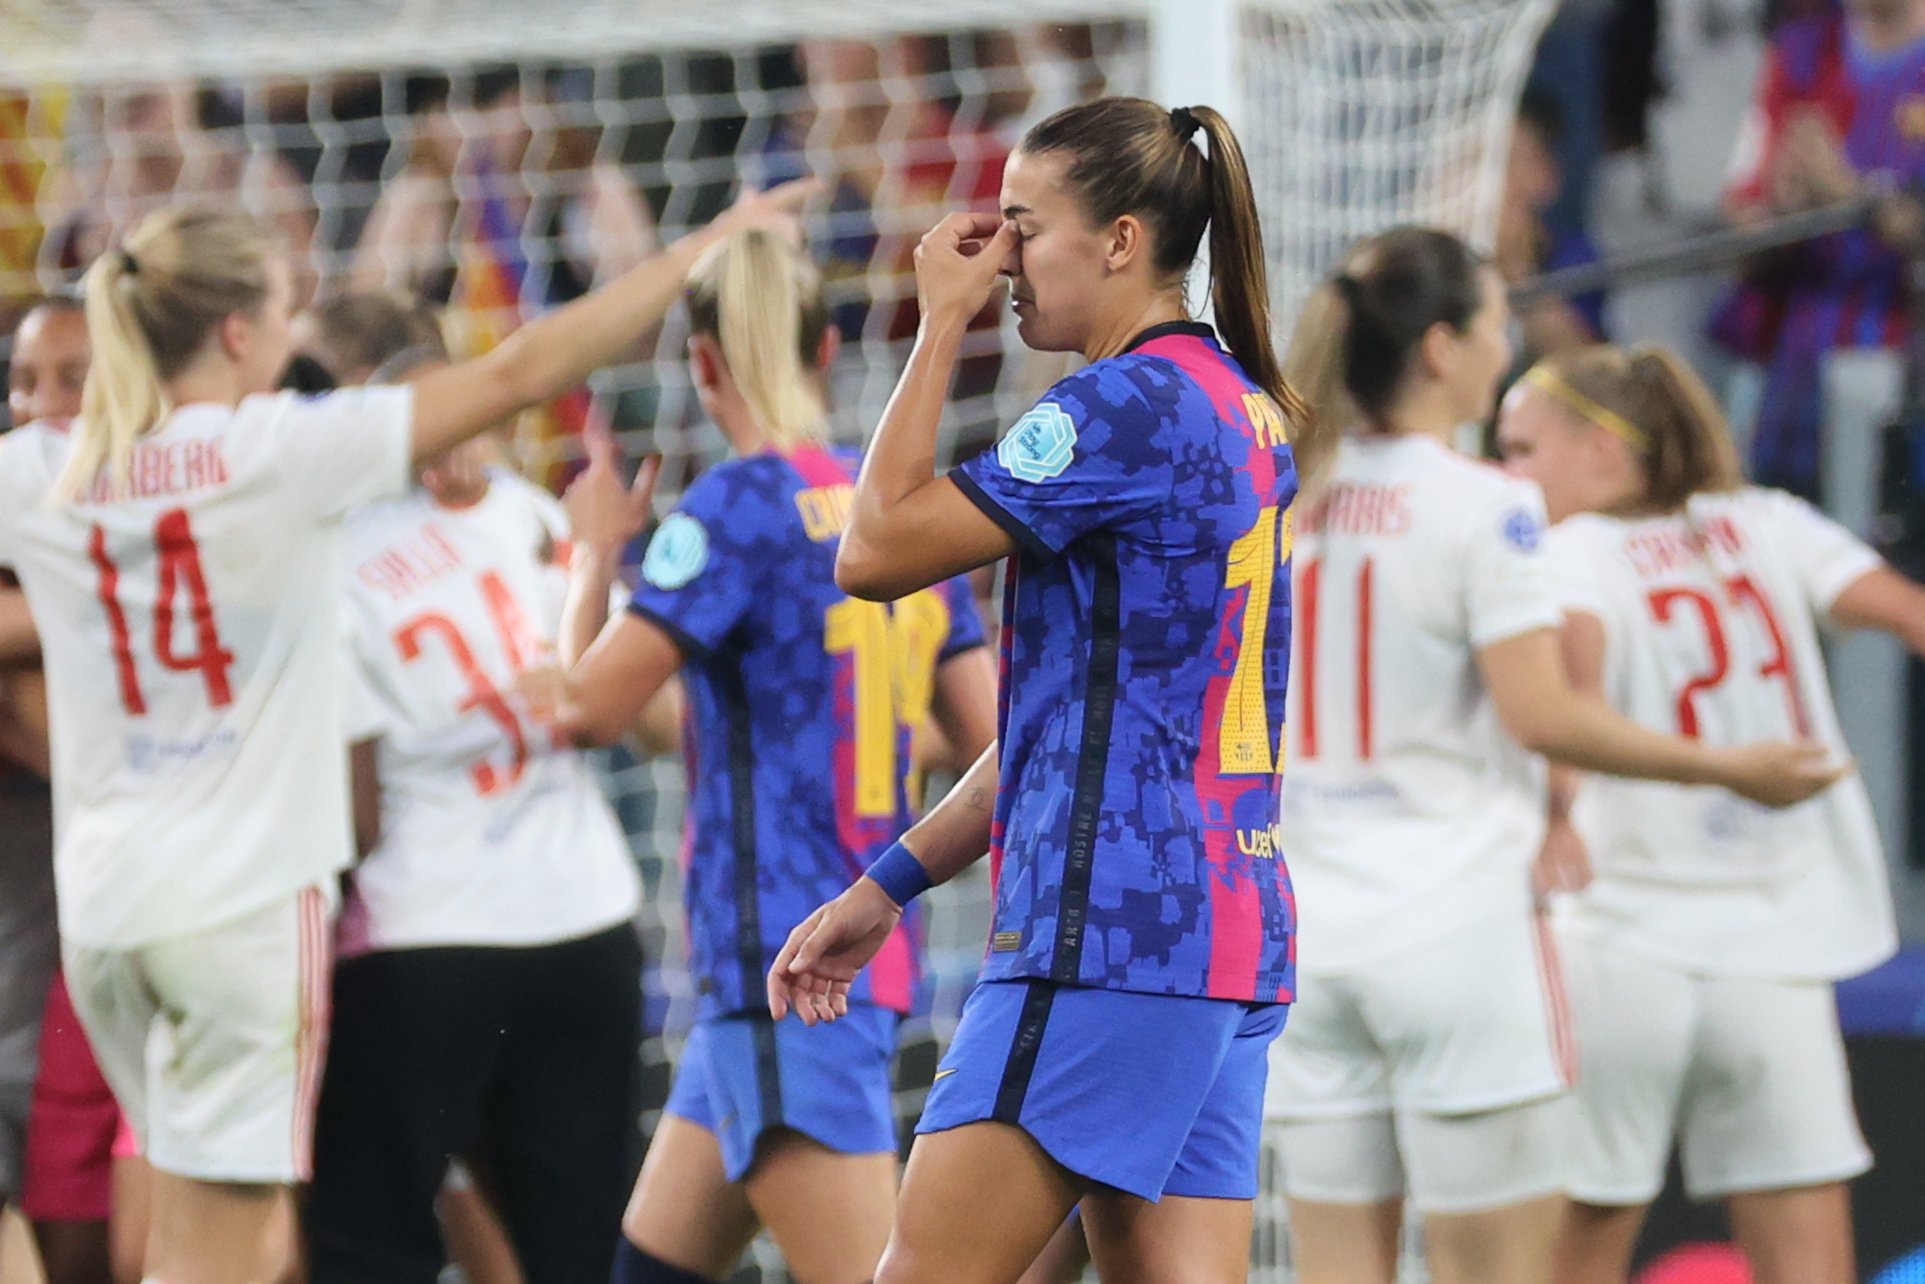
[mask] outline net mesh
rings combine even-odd
[[[807,171],[828,178],[833,194],[808,229],[845,342],[834,376],[836,436],[854,441],[879,418],[916,324],[910,257],[916,239],[945,211],[993,201],[1003,160],[1027,124],[1094,94],[1152,92],[1156,33],[1227,3],[1234,83],[1179,96],[1226,106],[1249,153],[1272,258],[1280,322],[1353,239],[1401,220],[1443,223],[1486,243],[1494,226],[1508,123],[1536,33],[1556,0],[893,0],[737,0],[723,7],[664,0],[290,0],[0,0],[0,320],[75,273],[145,212],[174,199],[246,206],[283,229],[309,296],[372,286],[407,288],[445,305],[456,350],[482,352],[527,318],[579,294],[723,207],[735,189]],[[663,504],[725,448],[700,415],[681,360],[685,321],[678,313],[625,361],[597,374],[586,391],[524,416],[513,436],[519,463],[553,485],[563,480],[589,418],[611,422],[629,453],[664,456]],[[645,875],[648,1100],[659,1105],[694,995],[681,961],[679,764],[614,755],[606,778]],[[897,1105],[911,1121],[982,953],[989,896],[981,869],[930,895],[933,1011],[906,1031]],[[944,428],[948,455],[975,451],[1066,368],[1022,349],[1005,321],[973,329]],[[1269,1147],[1252,1278],[1274,1284],[1291,1278]],[[767,1244],[758,1244],[743,1278],[785,1279]]]
[[[1539,36],[1558,0],[1270,0],[1242,7],[1239,18],[1243,118],[1253,123],[1244,136],[1276,275],[1273,285],[1279,317],[1293,317],[1307,294],[1357,240],[1393,224],[1421,223],[1453,230],[1488,252],[1495,234],[1514,109]]]

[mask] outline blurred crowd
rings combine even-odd
[[[721,53],[657,54],[610,61],[98,90],[0,100],[0,327],[34,296],[71,274],[140,214],[172,198],[240,199],[274,218],[300,253],[307,297],[350,288],[400,288],[448,310],[457,354],[484,350],[529,314],[569,299],[637,260],[667,232],[714,214],[737,181],[768,181],[810,169],[831,179],[833,195],[815,233],[844,335],[883,352],[912,334],[916,309],[908,254],[941,211],[993,199],[1008,146],[1027,124],[1081,96],[1134,89],[1143,32],[1119,23],[832,40]],[[1544,36],[1516,121],[1494,256],[1511,281],[1882,191],[1905,191],[1925,175],[1925,0],[1566,0]],[[1822,363],[1839,348],[1905,346],[1910,333],[1909,222],[1893,219],[1724,268],[1527,307],[1520,320],[1527,358],[1606,338],[1671,344],[1726,394],[1758,478],[1816,496],[1823,453]],[[1002,344],[984,332],[957,391],[966,405],[1003,376]],[[635,393],[603,398],[619,424],[646,425],[661,407]],[[589,411],[585,397],[553,409],[537,435],[569,434]]]
[[[0,102],[0,328],[47,288],[70,279],[123,229],[168,200],[240,201],[277,222],[303,266],[304,301],[351,289],[396,288],[446,310],[456,354],[484,351],[527,316],[575,297],[640,260],[667,234],[715,215],[738,182],[766,182],[808,171],[830,179],[828,211],[814,223],[836,320],[852,341],[907,340],[916,321],[910,254],[919,235],[951,208],[994,199],[1007,150],[1026,126],[1066,103],[1113,88],[1106,70],[1141,32],[1120,24],[896,36],[880,40],[826,39],[727,53],[662,53],[590,64],[527,64],[335,76],[322,80],[118,87]],[[963,394],[994,384],[1000,345],[984,342],[964,377]],[[656,406],[613,398],[608,411],[631,427],[650,422]],[[586,404],[555,407],[544,433],[577,431]]]
[[[1509,279],[1636,251],[1882,193],[1907,195],[1925,180],[1925,4],[1915,0],[1567,0],[1542,41],[1515,135],[1496,256]],[[1525,346],[1540,354],[1601,338],[1665,343],[1686,354],[1724,395],[1756,478],[1815,498],[1820,494],[1826,412],[1822,371],[1830,354],[1852,348],[1907,349],[1912,329],[1911,259],[1918,246],[1916,203],[1894,202],[1873,225],[1813,240],[1710,271],[1529,308],[1523,317]]]

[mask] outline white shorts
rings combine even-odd
[[[1411,1111],[1443,1116],[1479,1113],[1555,1095],[1570,1086],[1575,1060],[1556,959],[1547,928],[1534,916],[1487,920],[1422,949],[1344,975],[1303,974],[1286,1029],[1273,1046],[1265,1114],[1276,1119],[1310,1119]]]
[[[1423,1216],[1477,1214],[1559,1194],[1568,1186],[1569,1094],[1561,1094],[1474,1114],[1445,1116],[1411,1112],[1269,1122],[1266,1129],[1278,1156],[1282,1190],[1290,1199],[1342,1205],[1372,1205],[1406,1197]]]
[[[284,1184],[308,1179],[313,1112],[326,1045],[333,890],[317,886],[213,928],[127,950],[67,949],[65,962],[68,985],[104,1075],[141,1144],[141,1153],[161,1171],[207,1181]]]
[[[1789,1189],[1850,1179],[1869,1170],[1872,1158],[1857,1124],[1832,985],[1819,982],[1788,982],[1696,974],[1572,934],[1561,937],[1581,1058],[1571,1194],[1584,1202],[1612,1206],[1648,1204],[1660,1192],[1673,1139],[1677,1140],[1688,1194],[1708,1200],[1742,1192]]]
[[[1343,1204],[1377,1203],[1405,1195],[1426,1214],[1475,1213],[1556,1194],[1567,1186],[1565,1094],[1576,1066],[1558,967],[1547,927],[1532,917],[1485,921],[1418,951],[1346,975],[1303,975],[1288,1024],[1273,1048],[1265,1114],[1276,1121],[1284,1187],[1293,1198]]]

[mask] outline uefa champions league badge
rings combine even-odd
[[[1078,434],[1075,426],[1067,413],[1055,403],[1045,402],[1034,407],[1013,426],[997,446],[997,459],[1011,475],[1021,481],[1037,483],[1054,478],[1064,472],[1071,460]]]
[[[648,545],[642,564],[642,576],[650,584],[663,590],[675,590],[685,586],[699,574],[706,564],[709,548],[708,534],[699,520],[685,513],[674,513],[665,519]]]
[[[1538,515],[1528,509],[1519,507],[1510,511],[1503,518],[1502,531],[1505,541],[1519,551],[1527,553],[1536,551],[1541,543],[1544,532],[1544,523]]]

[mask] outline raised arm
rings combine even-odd
[[[1566,675],[1556,630],[1538,629],[1480,647],[1475,656],[1502,726],[1523,746],[1561,764],[1620,776],[1722,786],[1760,803],[1781,807],[1805,800],[1837,779],[1848,767],[1833,762],[1822,745],[1771,743],[1735,748],[1711,746],[1649,730],[1619,715],[1600,699],[1578,693]]]
[[[995,215],[952,214],[922,239],[915,256],[921,316],[914,348],[867,453],[857,483],[851,518],[841,540],[836,565],[837,584],[852,596],[878,601],[892,600],[1015,552],[1014,540],[935,468],[937,430],[969,322],[981,309],[998,282],[1001,265],[1016,241],[1011,227]]]
[[[643,459],[632,485],[623,486],[618,469],[619,449],[606,426],[593,425],[583,433],[589,466],[568,486],[563,498],[569,521],[572,546],[568,566],[569,580],[558,641],[559,658],[564,667],[572,666],[585,654],[605,625],[624,551],[648,523],[660,462],[659,455]]]
[[[429,373],[416,382],[413,453],[416,462],[435,456],[515,412],[561,394],[634,345],[661,320],[680,295],[688,272],[705,248],[737,228],[783,222],[818,186],[805,178],[765,192],[747,194],[709,227],[689,234],[592,293],[524,325],[486,355]]]
[[[1832,602],[1829,613],[1831,620],[1844,627],[1877,629],[1896,636],[1913,654],[1925,657],[1925,589],[1887,565],[1882,565],[1851,582]]]
[[[576,664],[552,672],[531,670],[524,680],[524,692],[552,725],[582,747],[611,746],[635,729],[644,710],[680,668],[684,656],[673,638],[657,622],[626,612],[606,625]]]

